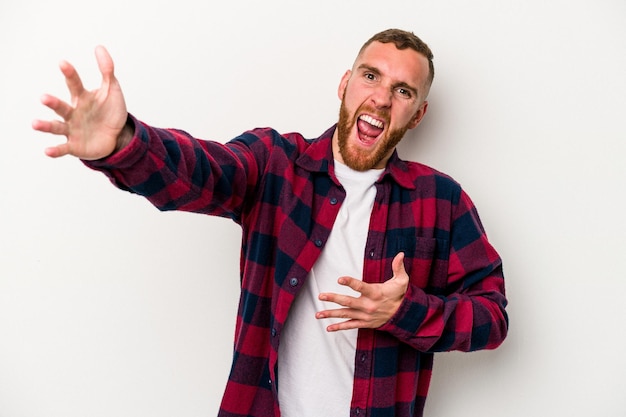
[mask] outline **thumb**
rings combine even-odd
[[[404,265],[404,252],[399,252],[394,258],[392,262],[392,267],[393,277],[397,277],[401,275],[407,275]]]

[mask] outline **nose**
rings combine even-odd
[[[371,96],[371,100],[373,104],[376,108],[387,108],[391,106],[392,96],[392,91],[388,86],[381,84],[374,89]]]

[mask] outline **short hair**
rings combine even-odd
[[[394,43],[397,49],[401,50],[409,48],[414,50],[428,59],[429,71],[427,82],[428,88],[432,84],[434,77],[433,53],[426,43],[424,42],[412,32],[405,31],[400,29],[388,29],[374,35],[367,41],[363,45],[359,51],[359,55],[364,51],[367,46],[374,42],[389,43]]]

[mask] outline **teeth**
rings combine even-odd
[[[382,129],[383,127],[383,123],[380,121],[375,119],[368,115],[364,115],[360,116],[360,119],[378,128]]]

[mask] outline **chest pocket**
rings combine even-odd
[[[448,264],[449,248],[449,244],[447,240],[428,237],[423,237],[412,235],[397,236],[395,253],[404,252],[405,256],[404,264],[411,283],[423,289],[427,289],[432,293],[438,293],[437,289],[442,289],[446,286]]]

